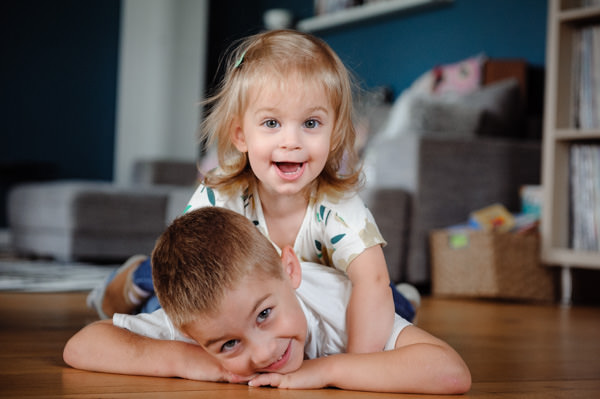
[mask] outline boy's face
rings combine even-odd
[[[201,345],[208,353],[215,357],[226,370],[239,376],[248,377],[261,372],[287,373],[296,370],[301,366],[304,356],[304,346],[307,330],[306,319],[294,292],[301,281],[286,274],[283,280],[265,276],[245,276],[234,289],[228,291],[214,314],[199,317],[192,323],[186,325],[185,332]]]
[[[335,122],[335,113],[323,88],[316,84],[307,84],[292,75],[282,86],[277,82],[251,90],[249,94],[251,100],[243,116],[233,135],[233,141],[239,151],[248,153],[248,157],[252,170],[259,180],[259,189],[271,194],[282,195],[293,195],[303,191],[322,171],[328,159],[332,133]]]

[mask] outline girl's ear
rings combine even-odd
[[[281,258],[282,262],[282,266],[284,269],[284,273],[290,280],[294,289],[297,289],[300,285],[302,277],[301,265],[295,253],[291,247],[287,246],[282,248]]]
[[[241,124],[236,121],[232,125],[231,140],[237,150],[243,153],[247,152],[247,147],[243,130]]]

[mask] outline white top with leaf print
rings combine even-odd
[[[326,197],[317,201],[315,196],[310,199],[304,219],[295,241],[293,249],[302,262],[312,262],[334,267],[345,272],[350,262],[368,248],[375,245],[386,244],[378,229],[372,214],[358,195],[356,194],[334,201]],[[201,184],[194,193],[185,211],[208,206],[217,206],[226,208],[242,214],[253,222],[266,237],[270,239],[267,226],[264,217],[258,192],[250,194],[243,192],[230,197],[223,195],[217,191]],[[278,252],[282,251],[273,243]]]

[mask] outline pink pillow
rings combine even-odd
[[[475,90],[481,86],[482,69],[486,57],[478,55],[456,63],[438,66],[433,69],[435,80],[433,92],[437,94],[445,93],[449,92],[461,94],[469,93]]]

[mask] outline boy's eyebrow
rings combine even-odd
[[[258,309],[261,305],[270,295],[270,293],[268,293],[258,299],[253,307],[250,311],[249,314],[251,315],[255,314]],[[204,346],[208,348],[216,343],[221,341],[225,339],[230,335],[226,333],[221,336],[211,339],[205,342]]]

